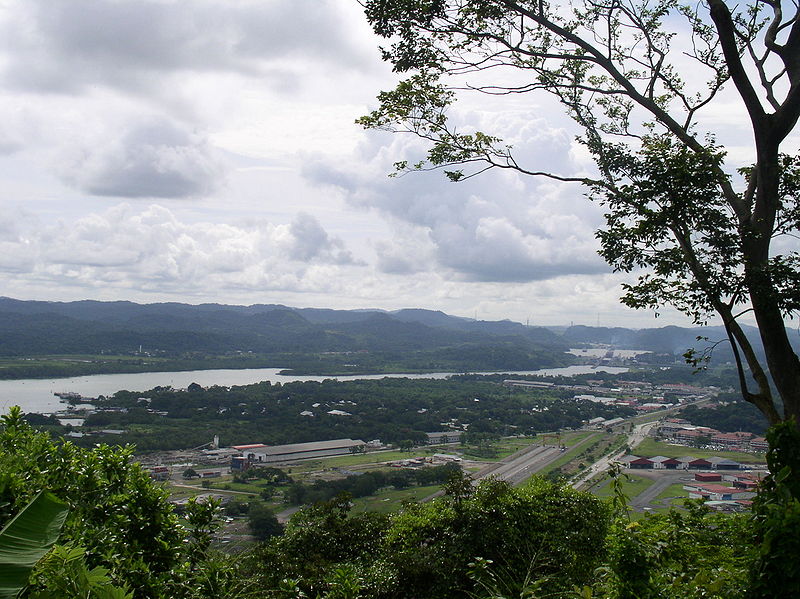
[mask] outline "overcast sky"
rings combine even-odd
[[[536,324],[655,326],[687,322],[666,309],[660,319],[619,306],[620,281],[596,254],[594,231],[602,222],[600,209],[586,200],[580,187],[524,178],[512,173],[492,173],[458,184],[447,183],[439,172],[387,178],[394,162],[419,155],[422,146],[411,138],[361,130],[353,121],[374,106],[377,92],[393,87],[396,78],[378,56],[377,43],[354,0],[57,0],[2,0],[0,10],[0,296],[63,301],[79,299],[280,304],[340,308],[428,308],[481,319],[509,319]],[[456,118],[506,137],[531,165],[577,173],[589,167],[568,123],[552,105],[522,96],[511,103],[465,103]]]

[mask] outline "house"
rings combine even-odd
[[[718,482],[722,480],[722,475],[718,473],[702,472],[704,473],[698,472],[695,475],[695,481],[707,483],[712,482]]]
[[[232,446],[232,448],[238,451],[243,452],[248,451],[246,450],[261,449],[269,446],[264,444],[258,443],[260,444],[254,444],[240,445]]]
[[[741,445],[747,445],[750,439],[753,435],[749,433],[741,432],[734,432],[730,433],[720,433],[713,435],[710,442],[731,448],[738,447]]]
[[[164,481],[170,479],[170,471],[169,467],[165,466],[155,466],[149,470],[149,475],[151,479],[158,481]]]
[[[763,437],[755,437],[750,440],[749,444],[751,451],[764,452],[768,451],[769,447],[767,440]]]

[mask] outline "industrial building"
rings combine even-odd
[[[326,441],[270,446],[251,446],[242,450],[242,455],[253,463],[264,463],[279,462],[340,455],[346,455],[358,450],[366,445],[364,441],[348,439],[338,439]]]

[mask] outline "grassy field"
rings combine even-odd
[[[471,448],[459,445],[454,447],[466,458],[478,461],[493,462],[499,461],[533,444],[541,441],[541,437],[522,437],[504,438],[493,444],[492,449],[497,453],[492,457],[486,457],[477,453],[471,453]],[[437,453],[447,453],[448,446],[442,446]],[[451,453],[454,446],[449,447]]]
[[[594,431],[579,431],[581,432],[567,433],[562,434],[562,444],[568,447],[573,447],[584,440],[588,437],[598,433]]]
[[[691,456],[699,458],[721,457],[748,464],[761,464],[765,463],[765,456],[762,454],[754,454],[742,452],[730,451],[718,451],[699,449],[685,446],[673,445],[666,443],[657,441],[651,438],[646,438],[635,450],[635,455],[649,457],[659,455],[670,457],[676,457]]]
[[[681,506],[684,499],[688,499],[688,492],[683,489],[683,483],[676,483],[667,487],[658,495],[654,498],[653,503],[659,503],[668,508],[670,505]]]
[[[630,499],[637,496],[652,485],[654,481],[650,479],[641,477],[631,476],[627,479],[623,478],[622,485],[622,492]],[[613,495],[612,484],[608,480],[605,484],[601,484],[589,490],[598,497],[609,497]]]
[[[401,509],[403,502],[408,501],[419,501],[431,495],[441,488],[437,485],[430,486],[412,487],[407,489],[399,490],[392,489],[383,491],[373,496],[354,499],[352,511],[358,513],[369,511],[384,513],[389,513],[397,511]]]

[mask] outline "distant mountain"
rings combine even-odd
[[[403,310],[395,313],[373,310],[298,309],[279,305],[232,306],[217,304],[192,305],[176,303],[137,304],[132,302],[99,302],[95,301],[61,302],[23,301],[0,297],[0,355],[41,355],[135,351],[140,345],[148,351],[225,353],[232,351],[249,351],[258,353],[375,351],[390,352],[453,350],[490,346],[512,348],[519,355],[560,353],[568,348],[563,340],[545,329],[527,327],[507,321],[497,323],[473,321],[427,310]]]
[[[623,349],[637,349],[680,356],[689,348],[702,349],[718,342],[723,341],[714,350],[715,359],[720,361],[733,360],[724,326],[686,328],[671,326],[635,330],[622,328],[591,327],[580,325],[567,328],[563,334],[563,339],[571,345],[590,344],[601,344]],[[742,324],[742,328],[758,353],[764,354],[757,328]],[[796,351],[800,351],[800,335],[795,331],[789,331],[789,338]]]
[[[390,312],[379,310],[343,310],[289,307],[278,304],[237,305],[164,303],[140,304],[125,301],[107,302],[92,301],[62,302],[24,301],[0,297],[0,355],[43,355],[111,352],[128,353],[137,350],[140,345],[148,351],[225,353],[239,351],[267,354],[367,351],[372,352],[436,352],[440,355],[513,355],[516,364],[524,362],[527,356],[540,361],[544,355],[562,355],[570,347],[600,344],[622,349],[638,349],[679,356],[691,347],[700,349],[708,344],[696,337],[707,337],[710,344],[726,338],[722,327],[686,328],[671,326],[659,328],[639,329],[575,326],[552,329],[525,325],[511,321],[480,321],[426,309],[406,309]],[[715,359],[725,361],[733,358],[725,342],[715,349]],[[744,326],[757,351],[761,351],[756,328]],[[794,331],[789,336],[800,350],[800,335]]]

